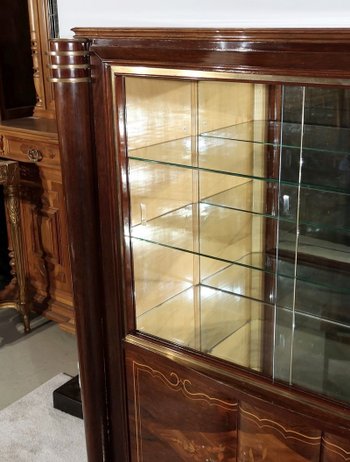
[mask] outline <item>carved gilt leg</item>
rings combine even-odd
[[[24,329],[26,333],[30,331],[30,320],[29,316],[30,310],[30,305],[27,298],[27,282],[25,272],[24,257],[22,239],[22,235],[20,215],[19,190],[19,180],[18,165],[16,165],[16,170],[11,177],[11,180],[4,184],[5,205],[7,210],[7,214],[9,221],[14,260],[14,268],[16,276],[18,289],[17,308],[23,316]]]

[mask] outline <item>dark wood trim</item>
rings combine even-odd
[[[312,76],[319,78],[342,78],[349,77],[348,68],[348,48],[350,40],[350,29],[206,29],[162,28],[158,29],[146,28],[123,28],[119,29],[103,28],[77,28],[73,30],[77,37],[88,37],[92,42],[91,48],[102,60],[127,65],[139,63],[146,65],[203,70],[211,70],[241,73],[243,77],[247,73],[301,77]]]
[[[129,191],[129,187],[123,179],[128,175],[127,137],[126,130],[125,91],[125,78],[121,76],[115,76],[112,85],[115,90],[115,97],[117,128],[117,168],[118,172],[117,176],[119,189],[119,209],[121,213],[120,221],[122,229],[130,228],[131,224],[131,208]],[[135,322],[135,310],[133,294],[134,294],[133,265],[131,243],[131,239],[122,236],[120,240],[123,249],[124,275],[125,287],[124,294],[125,298],[124,305],[126,307],[125,332],[134,331],[136,327]]]
[[[80,370],[82,389],[82,398],[88,457],[91,462],[110,460],[109,455],[106,396],[104,334],[103,297],[101,275],[101,261],[98,222],[99,211],[97,201],[96,170],[94,154],[94,142],[92,126],[89,75],[88,69],[68,69],[68,76],[58,69],[53,69],[54,86],[62,169],[68,220],[68,231],[70,238],[70,252],[71,258]],[[55,53],[51,57],[51,64],[56,65],[61,63],[60,52],[65,60],[65,53],[71,53],[71,64],[81,64],[82,56],[76,56],[74,52],[87,52],[89,41],[77,40],[75,41],[51,41],[51,51]],[[72,77],[72,81],[66,80]],[[84,58],[86,64],[88,59]],[[75,79],[86,79],[81,81]]]
[[[134,28],[84,27],[78,27],[72,29],[76,37],[87,37],[90,39],[116,39],[125,38],[136,39],[140,38],[145,39],[159,39],[164,40],[175,39],[178,41],[185,41],[189,39],[204,40],[215,40],[219,41],[223,39],[240,42],[264,42],[262,46],[271,41],[275,46],[276,40],[285,43],[317,43],[323,42],[328,43],[332,42],[343,43],[347,43],[350,39],[350,28],[331,28],[327,29],[321,28],[248,28],[244,29],[222,28],[167,28],[163,27],[155,28]]]
[[[109,418],[109,432],[112,437],[110,441],[110,460],[129,461],[129,440],[128,436],[126,386],[124,356],[122,340],[125,336],[126,330],[125,309],[124,311],[126,292],[123,268],[126,264],[124,256],[123,209],[119,198],[123,196],[121,189],[123,185],[120,179],[120,173],[117,169],[115,135],[114,128],[112,83],[109,68],[93,54],[91,58],[92,72],[92,78],[95,83],[93,92],[94,114],[94,126],[96,141],[96,157],[99,182],[98,193],[100,205],[100,213],[103,218],[100,224],[102,245],[100,258],[103,263],[102,271],[105,296],[104,316],[105,320],[105,339],[107,395]],[[119,145],[120,153],[124,149]]]

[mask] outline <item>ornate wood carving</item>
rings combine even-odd
[[[35,0],[28,0],[29,18],[30,25],[31,45],[33,65],[33,78],[37,97],[37,101],[34,110],[34,115],[40,117],[55,118],[55,112],[52,84],[48,81],[48,71],[47,67],[48,61],[47,57],[48,47],[48,42],[49,38],[55,38],[49,36],[48,20],[49,22],[47,1]]]
[[[0,308],[15,308],[23,315],[24,328],[25,332],[30,332],[30,322],[29,318],[30,306],[28,298],[27,277],[25,273],[24,255],[23,248],[21,228],[19,190],[19,171],[17,162],[9,161],[0,161],[0,184],[4,186],[5,203],[11,235],[11,242],[13,249],[11,253],[11,258],[12,274],[14,275],[17,288],[17,298],[14,300],[4,300],[0,302]]]
[[[66,226],[66,215],[60,167],[60,160],[55,121],[51,120],[35,118],[29,118],[2,124],[0,130],[4,146],[4,155],[14,160],[19,160],[20,178],[20,195],[23,239],[25,252],[24,259],[27,274],[30,281],[30,290],[34,308],[48,318],[59,323],[61,328],[71,333],[75,333],[70,264],[68,249],[68,238]]]

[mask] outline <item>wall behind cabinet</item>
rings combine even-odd
[[[73,27],[160,27],[293,27],[349,27],[350,5],[349,0],[296,0],[292,1],[270,0],[219,0],[215,2],[211,0],[179,0],[175,1],[153,0],[131,0],[127,2],[119,0],[101,0],[97,2],[93,0],[58,0],[58,7],[61,37],[70,37],[74,34],[69,30]]]

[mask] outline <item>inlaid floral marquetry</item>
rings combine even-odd
[[[179,365],[169,369],[159,368],[153,364],[135,359],[130,364],[132,368],[132,377],[129,390],[133,394],[134,410],[133,414],[135,451],[133,462],[150,462],[154,460],[154,454],[157,454],[160,461],[179,462],[236,462],[236,432],[237,402],[226,395],[224,385],[222,390],[214,390],[208,378],[201,383],[201,377],[192,372],[186,374]]]

